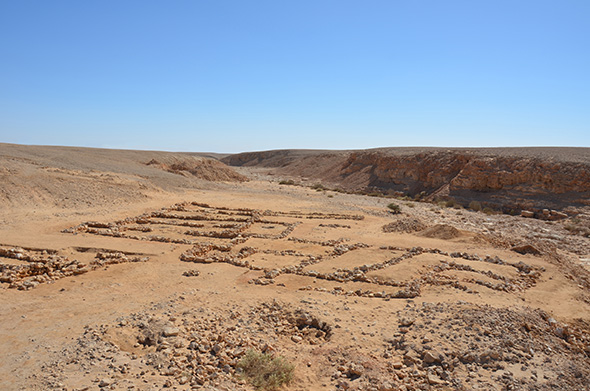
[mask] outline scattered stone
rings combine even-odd
[[[512,251],[525,255],[525,254],[540,255],[541,255],[541,251],[540,251],[535,247],[529,244],[524,245],[516,246],[515,246],[511,248]]]
[[[199,271],[195,269],[192,270],[184,271],[182,275],[188,277],[196,277],[200,275],[200,271]]]
[[[176,327],[168,326],[163,329],[162,334],[165,337],[169,337],[178,336],[180,332],[180,329]]]
[[[427,350],[424,354],[423,359],[424,363],[428,364],[439,363],[440,361],[439,357],[432,352],[428,351]]]

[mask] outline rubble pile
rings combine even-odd
[[[180,300],[174,300],[166,305],[156,305],[150,309],[119,319],[116,324],[87,327],[85,333],[73,344],[60,352],[60,358],[44,368],[43,380],[49,389],[67,388],[68,374],[85,373],[86,385],[105,389],[162,389],[247,390],[251,389],[240,375],[238,364],[249,350],[283,356],[295,364],[295,385],[305,389],[303,371],[310,371],[333,390],[379,391],[505,389],[547,390],[556,389],[584,390],[590,380],[590,339],[587,326],[562,324],[541,310],[526,308],[501,309],[459,302],[451,304],[410,303],[393,315],[394,321],[382,330],[381,349],[365,349],[351,340],[349,345],[333,342],[334,337],[342,337],[348,331],[339,326],[335,327],[307,310],[295,309],[276,301],[265,302],[253,307],[243,308],[236,306],[222,310],[183,307]]]
[[[146,262],[150,257],[131,257],[121,252],[105,253],[99,252],[91,262],[86,264],[59,254],[54,250],[28,250],[21,248],[6,248],[0,247],[0,282],[9,284],[8,287],[20,290],[27,290],[35,287],[41,283],[50,283],[61,278],[83,274],[96,269],[110,265],[131,262]],[[10,263],[2,262],[1,257],[18,261]]]
[[[94,385],[101,389],[118,389],[125,386],[142,389],[146,387],[167,388],[182,386],[200,389],[244,390],[246,383],[241,377],[237,365],[248,350],[266,353],[277,354],[297,346],[316,346],[328,342],[333,331],[330,325],[303,309],[291,309],[277,302],[267,302],[242,311],[236,307],[223,311],[217,311],[201,308],[179,312],[172,310],[166,311],[160,306],[119,319],[118,324],[86,327],[84,334],[73,344],[60,352],[61,358],[45,367],[44,383],[50,388],[68,383],[67,373],[85,372],[88,386]],[[121,335],[129,336],[122,341]],[[126,350],[119,346],[128,346]]]
[[[390,364],[399,380],[407,377],[408,367],[422,374],[422,383],[433,385],[452,385],[454,389],[521,389],[534,390],[567,389],[582,390],[590,381],[590,336],[587,330],[559,323],[542,310],[525,308],[502,309],[465,303],[449,304],[434,304],[424,303],[420,305],[409,305],[397,314],[399,320],[397,329],[385,343],[382,355]]]
[[[423,222],[419,219],[415,218],[404,217],[387,224],[382,227],[383,232],[389,233],[391,232],[408,233],[412,233],[422,231],[429,227]]]

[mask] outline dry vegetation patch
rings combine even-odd
[[[258,389],[271,390],[275,390],[290,383],[293,378],[294,366],[287,361],[284,357],[279,356],[277,357],[272,355],[259,352],[253,350],[249,350],[242,359],[238,362],[237,367],[249,381],[252,385]]]

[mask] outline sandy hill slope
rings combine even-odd
[[[116,202],[133,202],[147,197],[148,191],[171,191],[202,186],[205,181],[243,181],[244,177],[212,157],[216,155],[146,151],[112,150],[87,148],[36,146],[28,146],[11,144],[0,144],[0,208],[15,205],[49,204],[69,207],[81,205],[107,205]]]
[[[0,390],[161,390],[256,391],[251,370],[252,357],[282,357],[290,365],[276,366],[262,380],[292,378],[285,391],[532,390],[587,390],[590,378],[590,208],[556,221],[480,212],[432,203],[361,195],[281,184],[281,175],[263,175],[260,166],[229,168],[209,155],[1,145],[0,288]],[[350,159],[352,152],[294,151],[268,157],[287,171],[309,158],[317,159],[319,169],[339,171],[334,159]],[[399,214],[387,206],[397,202]]]
[[[561,210],[571,206],[590,205],[590,148],[534,148],[386,148],[352,151],[310,151],[288,150],[252,152],[228,156],[221,160],[232,166],[263,167],[278,175],[314,180],[347,190],[373,192],[431,199],[451,199],[466,206],[472,201],[478,201],[481,205],[506,212],[519,213],[524,209],[538,213],[545,208]]]

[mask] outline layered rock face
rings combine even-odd
[[[423,153],[406,156],[389,156],[378,153],[361,153],[351,153],[342,168],[342,178],[370,167],[368,174],[368,187],[398,191],[411,196],[424,192],[426,196],[449,197],[463,203],[478,200],[497,207],[514,208],[562,208],[572,205],[590,205],[590,165],[581,163],[550,161],[529,157],[481,156],[471,154],[451,152]]]
[[[275,167],[278,174],[303,177],[324,181],[349,190],[377,190],[387,193],[394,193],[429,199],[451,198],[460,203],[466,205],[473,201],[481,202],[483,206],[518,212],[524,209],[538,211],[547,208],[560,210],[570,206],[590,205],[590,149],[574,149],[576,157],[567,156],[570,149],[528,149],[498,149],[496,154],[494,150],[460,149],[449,150],[433,149],[414,150],[404,149],[388,149],[332,153],[309,153],[304,155],[280,151],[281,160],[270,152],[236,155],[228,164],[270,167]],[[272,164],[280,160],[282,165]]]

